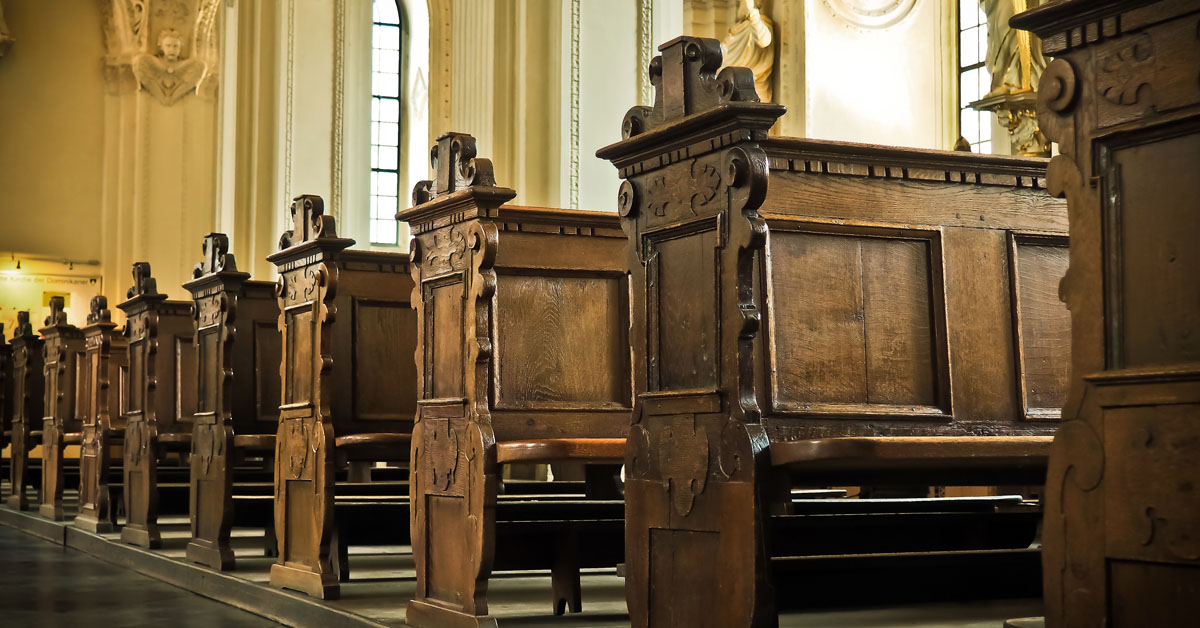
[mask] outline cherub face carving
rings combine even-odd
[[[165,60],[171,63],[178,62],[183,48],[183,42],[181,38],[171,31],[166,31],[159,37],[159,47]]]

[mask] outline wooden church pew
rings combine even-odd
[[[29,504],[25,488],[29,483],[29,452],[40,442],[41,432],[36,423],[44,414],[44,376],[42,339],[33,333],[28,311],[17,313],[18,323],[11,343],[13,359],[13,416],[10,442],[11,448],[11,494],[6,502],[9,507],[18,510],[29,510]]]
[[[298,196],[290,207],[295,227],[282,235],[279,250],[267,258],[279,268],[278,301],[282,351],[280,420],[276,439],[274,513],[280,553],[270,572],[270,584],[329,599],[338,597],[340,590],[330,553],[335,529],[335,480],[338,458],[348,461],[408,461],[415,404],[415,367],[410,359],[415,347],[415,318],[408,301],[412,288],[408,255],[348,249],[355,241],[337,237],[334,217],[324,215],[323,201],[318,196]],[[400,521],[395,523],[398,541],[406,540]]]
[[[158,523],[160,495],[170,477],[172,490],[178,490],[180,481],[186,481],[186,468],[176,464],[169,475],[164,465],[171,453],[176,454],[175,460],[190,449],[191,437],[191,421],[195,411],[195,387],[186,384],[194,379],[195,358],[193,337],[192,302],[168,300],[166,295],[159,292],[148,261],[133,264],[134,285],[127,291],[127,300],[119,305],[126,315],[124,333],[128,343],[128,368],[124,439],[123,481],[126,522],[121,531],[121,539],[125,542],[151,548],[162,546]]]
[[[42,445],[41,504],[38,511],[41,516],[57,521],[65,519],[63,503],[65,464],[63,451],[68,444],[79,444],[81,439],[82,415],[85,406],[79,393],[86,390],[86,378],[76,378],[83,363],[85,349],[83,332],[67,321],[63,296],[50,297],[50,314],[41,330],[44,343],[45,394]]]
[[[193,295],[195,317],[194,340],[197,359],[195,386],[196,405],[190,462],[190,516],[192,537],[186,549],[188,559],[221,570],[233,569],[235,561],[229,537],[235,520],[234,479],[246,475],[235,470],[253,456],[266,459],[259,465],[272,470],[279,409],[280,337],[278,329],[279,308],[273,282],[250,280],[250,273],[238,271],[226,234],[212,233],[204,237],[204,258],[193,270],[193,280],[183,285]],[[258,474],[260,480],[270,481],[269,474]],[[270,529],[271,521],[262,522]]]
[[[123,441],[124,419],[122,412],[122,375],[128,367],[128,343],[121,330],[112,320],[106,297],[99,295],[92,298],[86,325],[83,329],[85,348],[83,375],[85,383],[80,462],[79,512],[71,523],[76,527],[96,533],[112,531],[116,518],[116,504],[110,491],[110,474],[114,469],[114,452],[124,453],[120,446]]]
[[[487,583],[492,570],[552,569],[552,594],[556,613],[580,608],[578,568],[620,563],[623,509],[620,501],[497,498],[503,464],[570,462],[614,464],[622,459],[632,403],[627,331],[629,327],[628,288],[622,253],[625,245],[614,214],[505,206],[516,192],[496,185],[490,161],[477,157],[474,137],[453,133],[442,136],[432,152],[436,179],[416,185],[413,207],[396,215],[412,228],[413,298],[418,314],[417,380],[420,397],[413,439],[412,542],[417,574],[416,596],[407,607],[406,623],[422,627],[495,625],[487,605]]]
[[[4,325],[0,323],[0,449],[7,447],[11,438],[13,407],[13,359],[12,346],[4,336]],[[4,466],[0,467],[0,474],[7,474],[11,464],[11,458],[5,458],[1,461]]]
[[[623,140],[597,153],[615,164],[622,179],[618,203],[630,244],[634,324],[631,332],[638,396],[626,459],[628,605],[633,626],[775,626],[772,555],[814,522],[779,497],[788,486],[1013,484],[1041,482],[1063,393],[1070,332],[1066,311],[1055,297],[1065,267],[1066,211],[1044,191],[1045,161],[767,137],[783,107],[758,101],[749,69],[721,67],[718,41],[683,36],[666,44],[649,68],[657,93],[654,107],[634,107],[623,120]],[[1034,536],[1035,517],[1012,550],[1023,552]],[[860,538],[872,543],[886,528]],[[804,596],[804,590],[790,589],[785,598]],[[1016,521],[996,507],[1000,521]]]
[[[1045,625],[1053,628],[1097,626],[1191,626],[1200,621],[1200,506],[1195,491],[1200,482],[1200,180],[1196,175],[1200,160],[1200,6],[1196,2],[1101,0],[1047,3],[1013,18],[1013,26],[1035,32],[1049,61],[1041,78],[1037,108],[1039,126],[1061,151],[1049,164],[1049,189],[1070,204],[1070,268],[1061,290],[1072,316],[1071,388],[1053,448],[1046,489],[1044,533]]]

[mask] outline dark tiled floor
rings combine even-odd
[[[40,540],[7,527],[0,526],[0,626],[7,628],[49,628],[68,627],[123,628],[168,626],[172,628],[206,627],[241,628],[276,626],[273,622],[99,560],[77,551]]]

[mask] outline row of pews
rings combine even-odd
[[[582,569],[615,567],[623,574],[633,626],[776,626],[780,610],[852,595],[855,601],[1039,594],[1041,489],[1050,475],[1052,508],[1071,474],[1060,458],[1051,466],[1052,439],[1064,418],[1070,434],[1054,442],[1054,455],[1068,457],[1081,447],[1081,368],[1097,341],[1079,330],[1101,307],[1082,296],[1100,273],[1081,246],[1098,247],[1099,229],[1068,239],[1068,204],[1046,190],[1084,189],[1084,179],[1044,160],[839,143],[768,135],[784,108],[759,101],[746,68],[721,68],[720,42],[685,36],[662,45],[649,70],[657,100],[623,118],[622,140],[597,152],[622,178],[616,214],[509,204],[517,193],[499,184],[472,136],[443,134],[430,153],[435,178],[416,186],[412,207],[397,214],[413,234],[409,255],[351,249],[318,196],[294,199],[292,221],[270,258],[279,272],[275,283],[239,271],[224,234],[209,234],[184,302],[169,301],[156,287],[149,264],[139,262],[115,326],[103,295],[80,330],[52,303],[39,338],[23,313],[12,341],[0,351],[5,442],[11,445],[11,508],[25,509],[33,462],[27,453],[40,444],[40,516],[62,520],[64,486],[78,484],[79,512],[72,524],[93,532],[112,531],[122,513],[121,541],[152,548],[159,545],[158,512],[183,498],[191,522],[187,559],[221,571],[236,565],[230,542],[233,526],[268,530],[265,551],[276,556],[269,583],[322,598],[336,598],[349,575],[348,544],[412,545],[416,590],[405,619],[413,627],[497,625],[487,602],[493,572],[541,570],[551,573],[551,611],[580,612]],[[1091,387],[1127,386],[1136,376],[1154,380],[1151,401],[1184,403],[1195,381],[1161,368],[1097,377]],[[1046,577],[1047,593],[1071,579],[1076,592],[1047,604],[1063,615],[1097,573],[1068,569]],[[583,481],[515,481],[505,467],[545,463]],[[1006,494],[930,498],[930,486],[1014,487]],[[1179,233],[1194,233],[1195,213],[1176,212]],[[1047,515],[1060,541],[1068,529],[1062,510]],[[1074,293],[1069,313],[1058,293],[1065,274]],[[1096,520],[1096,497],[1071,505]],[[1066,562],[1059,546],[1047,551],[1047,567]],[[1075,90],[1058,61],[1047,72]],[[881,573],[895,579],[877,591],[866,585]],[[78,467],[63,452],[80,444]],[[1169,320],[1184,334],[1191,317]]]

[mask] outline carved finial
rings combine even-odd
[[[336,222],[333,216],[325,216],[323,200],[320,196],[303,194],[294,198],[290,209],[293,222],[293,228],[287,231],[281,236],[279,248],[284,249],[321,238],[336,238]]]
[[[413,191],[413,206],[424,204],[437,197],[455,192],[473,186],[496,186],[493,166],[489,159],[477,158],[476,139],[468,134],[451,132],[441,136],[431,150],[430,157],[431,165],[435,173],[435,180],[418,182]]]
[[[195,265],[193,272],[193,278],[198,278],[205,275],[220,272],[237,272],[236,262],[233,254],[228,253],[229,243],[227,235],[222,233],[209,233],[205,238],[203,244],[203,260]]]
[[[45,326],[67,325],[67,315],[65,311],[65,299],[61,296],[52,296],[49,303],[50,314],[45,320]]]
[[[32,327],[30,323],[30,313],[27,311],[19,311],[17,314],[17,326],[14,335],[14,339],[21,337],[30,337],[34,335]]]
[[[95,295],[90,302],[90,310],[87,319],[87,324],[93,324],[103,322],[111,322],[111,313],[108,309],[107,297],[101,295]]]
[[[0,322],[0,344],[4,344],[6,342],[4,336],[4,324]]]
[[[727,67],[716,73],[722,62],[721,43],[715,39],[683,36],[659,46],[661,54],[653,59],[648,70],[650,79],[656,90],[654,107],[637,106],[631,109],[622,121],[622,136],[627,139],[665,123],[730,102],[761,102],[756,90],[753,72],[745,67]],[[775,117],[782,114],[784,108],[763,104],[776,112]]]
[[[149,262],[135,262],[132,268],[132,272],[134,283],[127,292],[127,298],[133,298],[139,296],[150,296],[159,294],[156,287],[156,281],[151,274],[151,267]]]

